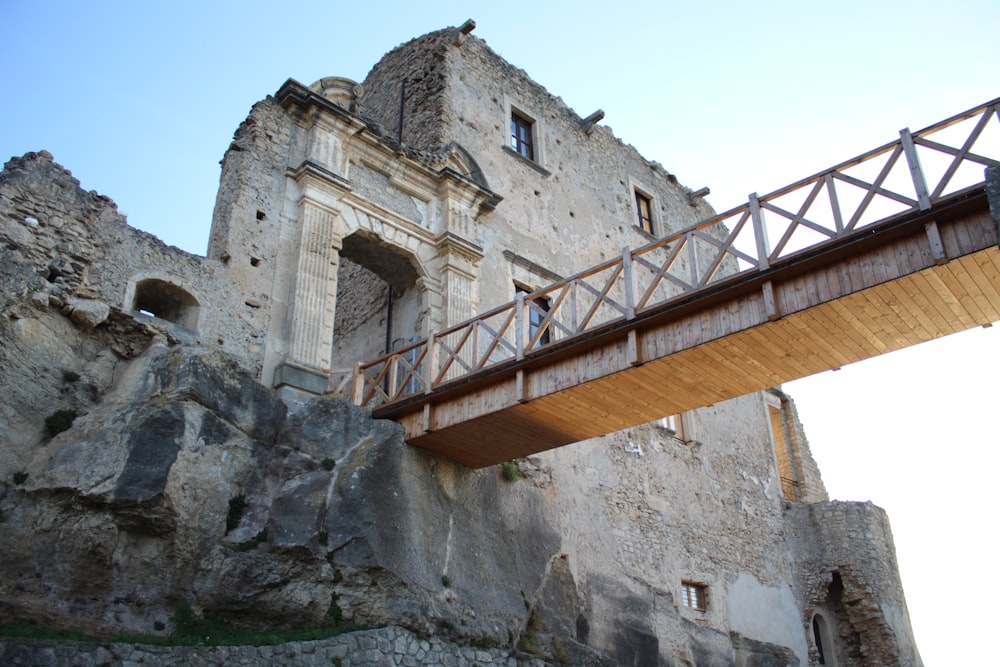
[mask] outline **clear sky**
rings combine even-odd
[[[752,190],[763,194],[894,139],[903,126],[916,130],[1000,95],[1000,3],[995,0],[790,2],[702,2],[528,3],[412,2],[136,2],[0,0],[0,159],[46,148],[88,188],[112,197],[133,224],[191,252],[204,253],[223,152],[252,105],[292,77],[306,84],[330,74],[360,80],[385,52],[412,37],[474,18],[477,35],[582,115],[604,108],[604,124],[692,188],[711,187],[710,202],[720,211],[739,205]],[[785,386],[796,400],[832,498],[871,501],[889,510],[916,639],[927,665],[974,665],[995,654],[991,608],[999,590],[992,576],[995,547],[992,487],[997,484],[996,380],[1000,375],[1000,328],[980,329]]]

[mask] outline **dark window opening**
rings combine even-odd
[[[256,214],[256,218],[258,221],[266,219],[265,218],[265,212],[262,210],[257,210]]]
[[[636,190],[635,196],[638,219],[638,226],[646,232],[651,234],[653,233],[652,212],[652,199]]]
[[[813,627],[814,640],[818,658],[818,664],[822,665],[826,664],[821,634],[820,624],[821,620],[819,616],[814,616],[812,625]]]
[[[511,147],[515,152],[528,159],[534,161],[535,155],[533,136],[533,122],[516,112],[512,112],[511,117]]]
[[[190,293],[178,286],[162,280],[154,279],[147,279],[136,284],[132,306],[133,310],[165,320],[172,322],[193,331],[197,328],[200,304]]]
[[[545,319],[550,309],[550,304],[547,299],[539,297],[534,299],[525,299],[525,309],[528,320],[528,338],[526,342],[529,350],[551,343],[550,329],[545,323]],[[520,286],[516,286],[516,292],[527,294],[529,290]]]

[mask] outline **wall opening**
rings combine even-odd
[[[355,362],[369,360],[391,351],[400,349],[422,337],[423,313],[422,293],[417,287],[418,273],[413,259],[402,251],[361,230],[345,238],[340,253],[333,341],[332,367],[350,368]]]
[[[141,313],[154,316],[160,319],[167,320],[192,331],[197,329],[200,306],[199,302],[188,292],[182,288],[169,282],[157,279],[146,279],[136,283],[132,304],[132,309]]]
[[[780,394],[773,389],[765,393],[769,423],[776,460],[781,483],[782,495],[787,500],[798,502],[802,500],[803,495],[801,463],[795,440],[789,436],[786,416],[785,403]]]
[[[813,640],[817,655],[817,661],[819,665],[827,665],[835,667],[836,663],[833,651],[833,644],[828,625],[825,618],[820,614],[814,615],[812,624],[813,630]]]

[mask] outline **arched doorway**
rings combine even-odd
[[[356,362],[372,359],[389,351],[398,350],[423,336],[426,306],[422,291],[418,286],[420,277],[415,258],[362,229],[344,238],[338,267],[336,305],[333,332],[332,366],[349,367]]]

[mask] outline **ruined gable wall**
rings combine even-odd
[[[364,94],[360,106],[361,114],[379,124],[386,135],[394,140],[398,139],[401,87],[404,80],[406,89],[403,110],[403,124],[402,143],[420,150],[435,150],[451,140],[449,131],[450,119],[453,113],[449,97],[446,52],[454,29],[443,29],[409,41],[386,54],[372,69],[363,82]]]
[[[220,347],[242,359],[247,367],[259,371],[263,332],[254,316],[267,302],[248,293],[223,272],[223,264],[167,245],[149,233],[131,227],[110,198],[83,190],[70,172],[54,162],[50,154],[41,152],[10,160],[0,176],[0,232],[4,240],[4,264],[20,276],[3,288],[13,303],[31,291],[37,299],[50,294],[56,306],[84,310],[103,312],[104,307],[131,312],[136,288],[145,280],[163,281],[181,289],[198,301],[197,317],[189,321],[156,319],[156,324],[168,329],[185,342]],[[103,323],[95,320],[91,327]]]
[[[165,244],[152,235],[129,226],[111,198],[81,189],[79,181],[67,170],[54,162],[51,154],[43,151],[10,160],[0,176],[0,214],[2,218],[5,259],[31,269],[22,279],[21,289],[34,287],[36,291],[43,289],[58,296],[68,296],[81,289],[115,307],[129,307],[124,302],[129,280],[142,271],[155,267],[167,270],[179,283],[199,292],[197,284],[212,281],[212,269],[205,266],[201,258]]]
[[[291,117],[269,96],[255,105],[246,119],[235,132],[233,140],[223,159],[220,185],[215,204],[208,256],[222,262],[225,286],[234,302],[241,304],[239,316],[246,323],[251,339],[247,341],[248,350],[263,368],[262,377],[268,383],[271,369],[282,352],[289,288],[294,277],[292,249],[295,244],[296,233],[293,221],[298,217],[297,210],[285,197],[286,171],[291,159],[290,153],[298,149],[301,141]]]

